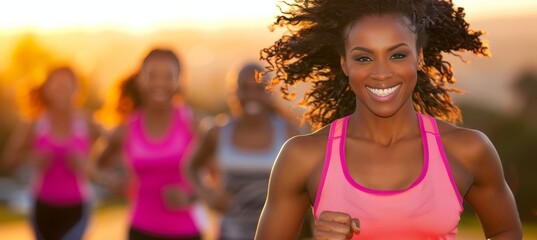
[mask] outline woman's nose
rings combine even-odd
[[[383,61],[377,61],[376,63],[375,61],[375,66],[372,73],[371,77],[374,79],[379,80],[385,80],[390,78],[393,76],[393,72],[391,68],[387,62]]]

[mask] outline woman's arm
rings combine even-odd
[[[313,134],[293,137],[283,146],[271,173],[268,195],[258,226],[255,240],[280,240],[297,239],[304,216],[308,209],[312,204],[311,199],[315,198],[324,161],[326,141],[329,129],[325,129]],[[318,240],[327,239],[331,240],[344,239],[359,233],[359,219],[353,219],[350,215],[345,213],[325,211],[319,214],[314,227],[314,239]]]
[[[90,145],[91,143],[90,149],[89,156],[87,156],[87,161],[85,161],[84,169],[87,175],[91,177],[93,173],[91,172],[94,170],[96,161],[94,160],[96,159],[95,155],[102,154],[100,151],[102,151],[104,146],[105,142],[104,136],[106,136],[106,132],[101,125],[94,120],[92,115],[88,114],[86,117],[90,136]],[[118,138],[121,136],[115,136]],[[120,141],[121,139],[116,140]]]
[[[104,135],[96,141],[94,150],[91,155],[88,169],[89,175],[94,182],[108,188],[114,192],[122,191],[126,181],[125,177],[110,172],[110,169],[117,167],[123,167],[122,160],[122,150],[125,132],[126,130],[124,124],[118,127],[108,136]]]
[[[513,195],[505,181],[500,159],[493,145],[487,137],[481,132],[469,130],[465,130],[464,136],[459,136],[465,138],[464,143],[466,146],[465,156],[468,158],[464,160],[473,176],[474,181],[467,193],[465,199],[474,210],[480,221],[487,239],[522,239],[522,228],[515,201]]]
[[[90,137],[90,139],[92,144],[94,143],[103,136],[105,132],[102,126],[94,120],[92,115],[91,114],[87,114],[86,117],[86,123],[87,121]]]
[[[188,176],[194,188],[197,195],[207,202],[208,205],[219,211],[225,211],[229,205],[230,197],[224,191],[220,181],[220,171],[216,159],[216,154],[218,142],[218,136],[220,131],[220,127],[214,127],[207,132],[199,143],[189,162],[188,171]]]

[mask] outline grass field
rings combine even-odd
[[[86,236],[86,240],[119,239],[126,239],[127,224],[128,222],[126,208],[122,205],[109,206],[101,207],[97,210],[90,223]],[[29,240],[33,239],[30,229],[24,217],[19,214],[14,213],[5,208],[0,207],[0,239],[25,240]],[[465,214],[461,219],[459,227],[459,233],[457,237],[458,240],[465,240],[484,239],[480,224],[476,218],[471,215]],[[537,240],[537,224],[524,224],[524,240]],[[213,225],[206,235],[208,240],[214,239],[215,229]]]

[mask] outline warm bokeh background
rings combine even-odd
[[[259,50],[268,46],[280,36],[282,32],[272,33],[267,28],[278,13],[277,2],[272,0],[254,1],[249,0],[171,1],[160,0],[148,1],[65,1],[61,0],[43,1],[20,0],[3,3],[0,9],[0,117],[0,150],[20,115],[16,105],[27,95],[27,90],[44,79],[47,69],[53,65],[68,63],[74,66],[84,83],[85,108],[96,113],[96,117],[106,125],[112,127],[114,122],[111,112],[118,81],[133,71],[150,48],[157,46],[170,47],[178,52],[185,65],[188,101],[206,114],[214,114],[226,111],[225,79],[230,70],[245,62],[258,59]],[[456,100],[462,108],[466,126],[482,130],[489,136],[499,151],[509,181],[515,192],[529,239],[537,239],[537,178],[533,172],[537,171],[537,90],[535,84],[537,77],[537,0],[454,0],[456,4],[465,7],[472,28],[484,30],[492,52],[492,58],[478,58],[462,54],[466,64],[453,57],[452,61],[458,81],[457,86],[465,91],[464,95],[456,96]],[[30,239],[29,231],[21,215],[10,207],[6,190],[0,190],[0,239]],[[90,239],[103,239],[97,237],[124,233],[124,205],[106,207],[98,213],[90,232]],[[478,224],[468,214],[461,227],[461,238],[471,239],[479,234]],[[0,179],[0,186],[8,176]]]

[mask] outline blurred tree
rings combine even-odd
[[[47,73],[56,61],[53,57],[53,54],[40,44],[36,36],[31,34],[28,34],[21,37],[20,39],[14,48],[10,58],[9,64],[4,75],[3,87],[7,90],[8,94],[7,99],[15,99],[21,113],[26,116],[30,114],[27,109],[22,106],[28,106],[29,94],[29,90],[35,87],[45,79]]]
[[[2,121],[0,121],[0,147],[2,150],[6,140],[17,120],[17,107],[23,99],[28,99],[27,95],[29,87],[36,84],[40,80],[44,79],[47,71],[53,61],[52,54],[40,45],[34,35],[24,35],[19,41],[11,54],[9,64],[4,72],[0,76],[0,106],[0,116],[2,116]]]
[[[475,106],[464,103],[461,107],[464,119],[464,126],[481,130],[489,137],[497,149],[501,159],[507,181],[515,196],[522,220],[537,222],[537,72],[532,70],[527,70],[521,72],[516,78],[513,85],[513,89],[520,101],[520,109],[518,113],[513,115],[500,114],[494,110],[481,106]]]
[[[77,66],[72,65],[74,57],[77,53],[73,52],[66,56],[59,57],[51,50],[40,42],[38,37],[32,34],[28,34],[21,37],[14,48],[10,58],[9,65],[3,75],[2,87],[7,93],[7,99],[14,98],[20,108],[20,112],[24,115],[31,114],[24,107],[29,105],[27,104],[29,91],[42,83],[45,79],[50,70],[56,67],[67,66],[73,67],[80,83],[79,99],[79,103],[83,108],[92,112],[101,106],[101,101],[97,94],[97,86],[94,81],[89,81],[88,74],[84,74],[77,70]]]
[[[516,94],[520,99],[521,104],[521,108],[519,112],[519,117],[523,119],[530,124],[534,126],[537,125],[537,69],[535,70],[528,69],[521,72],[521,73],[516,79],[513,85]]]
[[[48,70],[54,61],[53,54],[45,49],[38,41],[36,35],[29,34],[21,37],[14,49],[11,55],[11,59],[5,75],[5,80],[12,84],[20,83],[22,81],[30,81],[34,82],[39,81],[45,77]]]
[[[515,166],[518,173],[518,188],[515,194],[521,216],[524,220],[537,222],[537,69],[528,69],[522,71],[516,78],[513,85],[513,89],[520,101],[521,107],[518,113],[510,123],[498,126],[498,136],[495,137],[501,139],[504,147],[504,154]]]

